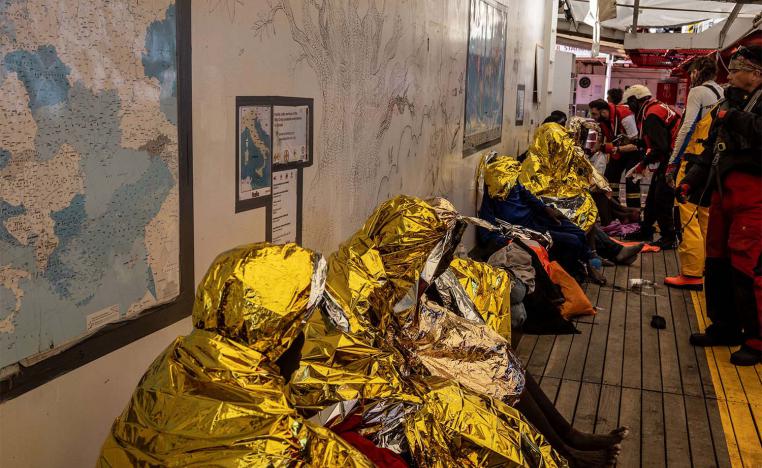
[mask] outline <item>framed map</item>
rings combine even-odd
[[[504,6],[491,0],[470,0],[469,29],[466,82],[464,145],[464,156],[499,142],[502,134],[507,24],[507,13]]]
[[[313,144],[312,140],[313,124],[313,99],[309,98],[274,96],[237,96],[236,100],[235,199],[235,213],[265,207],[271,210],[274,199],[273,187],[277,185],[283,188],[283,177],[274,182],[275,172],[307,167],[312,164]]]
[[[238,106],[238,146],[237,153],[238,183],[237,202],[262,198],[271,196],[272,174],[272,108],[268,106]]]
[[[192,203],[190,129],[190,0],[103,0],[83,1],[7,0],[0,4],[0,400],[12,397],[190,314],[193,294]]]

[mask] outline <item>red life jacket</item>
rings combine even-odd
[[[649,116],[654,115],[658,117],[670,131],[670,148],[674,150],[674,146],[680,127],[682,116],[667,105],[652,97],[643,106],[640,112],[641,116],[637,121],[638,128],[640,133],[639,137],[642,139],[642,128],[645,121]]]
[[[609,107],[609,121],[605,124],[600,126],[605,137],[605,142],[611,142],[618,136],[625,133],[625,132],[620,122],[626,117],[632,115],[632,113],[628,106],[624,105],[615,105],[612,103],[608,103]]]

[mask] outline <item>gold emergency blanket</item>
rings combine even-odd
[[[522,165],[518,180],[524,187],[550,205],[554,206],[584,231],[588,231],[597,219],[598,211],[590,191],[595,188],[606,190],[605,180],[600,177],[585,156],[584,151],[575,144],[574,140],[565,128],[555,123],[542,124],[536,131],[533,142]]]
[[[462,259],[456,258],[450,265],[450,269],[454,274],[486,324],[509,342],[511,338],[511,319],[510,300],[511,284],[510,277],[507,272],[499,268],[493,267],[488,264],[468,259]]]
[[[539,451],[548,453],[547,466],[566,466],[527,422],[512,425],[505,412],[496,410],[496,404],[516,414],[506,403],[514,403],[524,386],[523,371],[508,342],[497,330],[503,330],[509,337],[509,304],[510,280],[470,264],[457,265],[470,282],[486,280],[490,285],[473,284],[468,295],[449,264],[465,224],[452,205],[441,199],[426,201],[401,195],[380,205],[362,228],[329,257],[326,293],[320,314],[314,314],[307,325],[299,370],[293,373],[288,388],[290,402],[304,410],[318,410],[345,405],[348,399],[362,402],[365,427],[361,433],[380,446],[400,450],[407,446],[420,466],[486,466],[495,459],[505,466],[538,466],[527,458],[525,440],[537,441]],[[451,299],[447,308],[428,295],[442,286],[440,294]],[[441,389],[429,386],[431,380],[444,384]],[[486,298],[492,290],[498,297]],[[478,311],[485,304],[488,311]]]
[[[505,200],[515,185],[518,178],[521,172],[521,163],[511,157],[505,156],[495,156],[485,161],[484,168],[484,182],[487,188],[487,192],[490,197],[501,200]]]
[[[320,256],[293,244],[274,246],[262,243],[243,246],[221,254],[213,263],[198,288],[193,311],[194,329],[190,335],[176,339],[152,364],[141,380],[124,412],[116,420],[101,452],[98,466],[219,466],[224,467],[267,466],[372,467],[370,461],[328,429],[306,422],[287,401],[284,381],[275,362],[292,343],[323,294],[325,277],[325,262]]]
[[[453,382],[445,380],[429,379],[427,386],[431,389],[424,395],[424,402],[420,409],[408,417],[406,431],[413,457],[420,466],[443,468],[455,467],[514,467],[518,466],[545,467],[567,467],[567,462],[555,452],[541,434],[534,429],[516,409],[501,403],[469,392]]]

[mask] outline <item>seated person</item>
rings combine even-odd
[[[497,219],[541,232],[549,232],[554,244],[549,253],[565,270],[577,278],[583,278],[585,269],[594,281],[601,282],[603,278],[598,271],[590,266],[593,254],[584,231],[574,224],[558,210],[546,204],[527,190],[517,179],[520,170],[518,161],[505,157],[496,157],[486,163],[485,182],[486,188],[479,213],[479,217],[497,225]],[[599,230],[593,230],[596,242],[602,256],[619,263],[631,263],[639,251],[638,247],[624,247],[612,241]],[[496,250],[505,245],[507,240],[498,233],[478,228],[479,243],[483,246],[492,246],[486,250]]]
[[[115,421],[101,451],[97,466],[295,466],[299,465],[324,466],[373,467],[373,463],[349,443],[328,429],[308,422],[287,402],[284,381],[276,362],[297,338],[305,320],[313,313],[324,287],[321,271],[322,257],[294,244],[277,246],[261,243],[242,246],[218,255],[199,286],[193,309],[194,329],[189,335],[175,339],[144,374],[124,411]]]
[[[411,460],[418,466],[471,466],[474,460],[489,460],[491,466],[564,466],[559,453],[574,466],[609,466],[615,464],[628,429],[622,427],[604,435],[583,434],[572,428],[525,370],[510,346],[509,301],[511,283],[506,272],[471,260],[454,261],[453,256],[468,221],[457,213],[448,201],[441,199],[425,201],[401,195],[380,205],[358,232],[329,257],[324,307],[308,321],[299,369],[290,377],[289,392],[297,407],[316,408],[349,400],[361,400],[362,433],[373,440],[373,432],[387,440],[405,428]],[[384,409],[382,418],[374,408],[380,403]],[[523,411],[532,416],[525,425]],[[410,402],[423,401],[411,409]]]
[[[593,120],[573,116],[566,125],[578,147],[582,148],[586,155],[597,172],[601,174],[605,172],[607,157],[601,149],[603,139],[601,126]],[[597,207],[601,225],[606,226],[617,220],[623,224],[640,223],[640,209],[622,206],[618,200],[618,183],[613,183],[606,179],[613,190],[591,190],[592,195]],[[592,131],[597,136],[591,139],[590,135]]]

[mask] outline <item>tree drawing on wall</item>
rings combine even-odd
[[[332,191],[337,198],[351,193],[375,192],[375,188],[363,186],[364,181],[372,180],[379,169],[379,153],[382,141],[391,124],[393,115],[415,110],[407,95],[409,80],[405,60],[397,57],[399,43],[403,35],[401,17],[394,15],[392,24],[388,26],[383,8],[379,9],[376,0],[369,1],[366,10],[361,12],[358,0],[270,0],[266,11],[262,12],[253,27],[254,33],[260,35],[269,32],[276,34],[273,21],[280,13],[287,19],[291,38],[298,44],[301,54],[298,60],[305,61],[315,72],[322,95],[323,110],[321,118],[322,126],[320,156],[317,160],[318,169],[315,178],[309,183],[317,188],[330,179],[347,185]],[[365,215],[363,203],[350,201],[350,213],[332,213],[337,221],[342,218],[352,219]],[[320,200],[321,205],[333,200]],[[333,234],[326,232],[317,235],[323,236]]]
[[[443,2],[441,11],[435,14],[425,12],[425,3],[404,5],[404,18],[397,12],[384,11],[386,2],[371,0],[268,0],[266,8],[260,11],[252,28],[256,37],[286,33],[297,46],[297,63],[305,63],[314,71],[322,98],[315,176],[307,182],[305,193],[331,194],[320,198],[305,196],[305,225],[311,226],[304,234],[307,245],[333,248],[362,223],[376,204],[398,193],[450,196],[457,181],[447,157],[459,159],[463,112],[462,95],[464,91],[465,48],[456,44],[467,37],[466,30],[451,31],[444,24],[448,17],[458,18],[468,14],[461,2]]]

